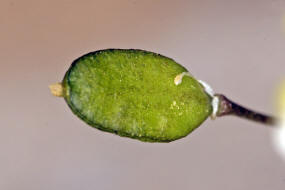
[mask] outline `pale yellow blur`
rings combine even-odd
[[[282,29],[284,35],[285,33],[285,14],[284,14],[281,21],[281,25]]]
[[[280,119],[285,119],[284,116],[285,118],[285,79],[281,84],[277,90],[276,105],[278,115],[282,118]]]
[[[275,97],[276,101],[275,100],[276,104],[277,112],[279,119],[278,124],[278,128],[275,129],[274,134],[274,144],[276,149],[281,156],[285,159],[285,79],[278,87],[277,92],[277,96]]]

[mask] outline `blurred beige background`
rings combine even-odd
[[[282,25],[285,13],[285,0],[187,0],[183,1],[163,0],[90,0],[81,1],[63,0],[59,1],[19,0],[0,0],[0,89],[0,190],[79,190],[99,189],[97,190],[195,189],[199,190],[216,189],[283,190],[285,186],[285,163],[273,149],[271,135],[273,130],[260,125],[233,117],[226,117],[214,121],[208,120],[198,129],[187,137],[169,144],[151,144],[120,137],[99,131],[88,126],[72,114],[63,99],[52,97],[48,88],[48,84],[60,81],[73,60],[87,52],[108,48],[137,48],[156,52],[170,57],[186,67],[198,78],[208,82],[217,92],[221,92],[236,101],[255,109],[269,113],[274,113],[273,101],[274,91],[284,75],[285,67],[285,29]]]

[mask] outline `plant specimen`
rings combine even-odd
[[[272,117],[249,110],[229,100],[223,95],[214,93],[207,83],[196,79],[182,66],[171,59],[162,55],[142,50],[128,49],[107,49],[89,53],[80,57],[74,61],[66,73],[62,82],[50,86],[51,90],[54,95],[63,97],[74,114],[91,126],[101,130],[136,139],[149,142],[169,142],[186,136],[199,126],[210,116],[214,118],[225,115],[235,115],[266,124],[273,125],[275,120]]]

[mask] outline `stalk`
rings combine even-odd
[[[271,116],[254,111],[244,107],[228,99],[228,98],[221,94],[215,94],[216,98],[217,96],[219,100],[218,110],[216,114],[216,116],[221,117],[221,116],[230,115],[234,115],[243,118],[253,121],[261,123],[267,125],[271,126],[275,126],[277,122],[277,119],[272,116]]]

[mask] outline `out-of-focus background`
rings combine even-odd
[[[136,48],[157,52],[172,58],[187,68],[197,78],[208,82],[217,92],[221,92],[237,102],[270,114],[274,113],[273,100],[277,86],[283,79],[285,70],[285,0],[187,0],[183,1],[163,0],[77,0],[52,0],[48,1],[30,0],[0,0],[0,7],[0,149],[0,190],[48,190],[52,189],[65,190],[79,190],[100,189],[104,190],[187,189],[232,189],[284,190],[285,184],[285,163],[273,147],[271,136],[273,130],[258,124],[230,116],[213,121],[209,120],[187,137],[171,143],[161,144],[144,143],[134,140],[120,137],[91,128],[72,114],[63,99],[52,97],[47,85],[60,81],[73,60],[87,52],[108,48]]]

